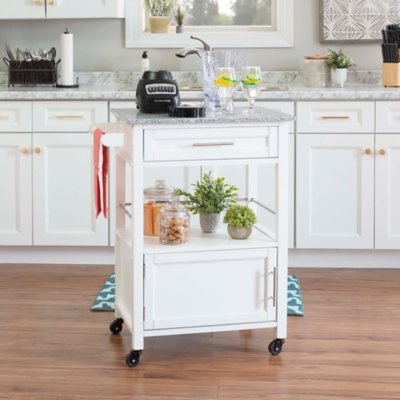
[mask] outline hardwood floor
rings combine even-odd
[[[273,338],[273,330],[261,330],[153,338],[145,340],[145,348],[139,365],[134,368],[126,367],[124,356],[130,349],[130,335],[126,328],[120,335],[111,335],[108,326],[114,317],[112,312],[90,312],[89,309],[97,293],[113,269],[108,266],[72,266],[0,265],[0,400],[71,400],[114,399],[118,400],[139,399],[149,400],[224,399],[248,399],[259,398],[297,400],[400,399],[400,270],[378,270],[290,269],[299,277],[305,308],[305,317],[288,316],[288,337],[279,356],[269,356],[268,345]]]

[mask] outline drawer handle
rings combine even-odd
[[[26,148],[22,148],[21,151],[22,154],[27,154],[28,153],[28,149]]]
[[[47,3],[50,5],[54,5],[54,0],[47,0]]]
[[[7,114],[2,114],[4,115],[0,115],[1,120],[2,119],[6,119],[9,118],[9,115]]]
[[[351,117],[347,116],[322,116],[322,119],[348,119]]]
[[[76,114],[78,115],[58,115],[55,117],[60,118],[82,118],[85,116],[81,114],[80,115]]]
[[[373,153],[372,152],[371,149],[367,148],[365,151],[365,154],[369,155]]]
[[[34,150],[35,153],[38,154],[42,151],[41,150],[39,147],[36,147]]]
[[[42,1],[40,0],[34,0],[35,5],[42,5]]]
[[[196,147],[205,146],[227,146],[234,145],[234,142],[219,142],[215,143],[195,143],[192,145]]]
[[[380,155],[382,156],[386,154],[386,151],[384,149],[380,149],[379,152]]]

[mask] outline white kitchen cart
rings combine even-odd
[[[287,326],[288,153],[288,122],[294,117],[265,109],[255,116],[245,117],[240,110],[228,117],[209,116],[199,119],[178,119],[162,115],[140,114],[134,109],[113,109],[119,123],[98,125],[106,134],[102,136],[102,143],[116,150],[117,200],[115,263],[115,280],[116,286],[115,319],[110,326],[112,334],[118,334],[125,323],[132,335],[132,350],[126,355],[126,363],[132,367],[138,364],[144,345],[144,337],[263,328],[275,328],[276,338],[268,345],[272,355],[280,354],[286,336]],[[143,236],[143,168],[160,167],[219,165],[238,165],[246,165],[247,193],[240,193],[239,199],[256,211],[265,207],[257,192],[258,164],[275,164],[275,232],[259,224],[247,240],[232,240],[226,232],[226,225],[221,225],[221,231],[213,234],[203,233],[197,225],[198,216],[192,216],[189,241],[180,245],[167,245],[159,243],[158,237]],[[125,174],[128,167],[132,172],[131,203],[126,203]],[[126,224],[126,214],[133,217],[131,228]]]

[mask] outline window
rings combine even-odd
[[[171,28],[170,34],[150,34],[146,28],[147,12],[144,5],[144,0],[127,0],[126,7],[126,47],[135,48],[171,48],[194,47],[198,45],[191,39],[189,35],[198,35],[205,41],[215,48],[248,48],[293,47],[293,0],[180,0],[180,4],[185,4],[187,16],[183,34],[175,34],[175,27]]]

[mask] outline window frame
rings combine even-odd
[[[190,39],[190,35],[201,35],[201,39],[213,46],[215,48],[268,48],[293,47],[294,43],[294,0],[277,0],[276,5],[277,10],[276,18],[277,30],[271,30],[271,28],[250,27],[240,30],[236,26],[233,31],[223,32],[214,28],[213,32],[207,31],[207,26],[194,30],[187,26],[186,33],[177,34],[173,33],[163,34],[153,34],[148,32],[144,32],[145,9],[144,0],[126,0],[125,32],[126,38],[125,48],[175,48],[192,47],[195,45],[193,39]]]

